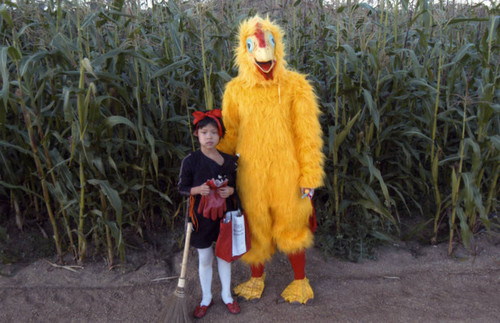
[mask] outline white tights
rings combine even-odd
[[[198,249],[199,263],[199,275],[202,292],[202,300],[199,306],[208,306],[212,300],[212,296],[211,287],[213,271],[213,264],[214,252],[212,247],[208,247],[210,248]],[[217,257],[218,270],[222,288],[221,293],[222,300],[226,304],[234,302],[230,292],[231,275],[231,263]]]

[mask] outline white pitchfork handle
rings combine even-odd
[[[180,288],[184,288],[185,285],[186,271],[188,257],[188,253],[190,244],[190,239],[192,230],[192,226],[193,226],[191,222],[188,222],[187,225],[186,235],[183,254],[181,269],[181,273],[179,279],[177,287]]]

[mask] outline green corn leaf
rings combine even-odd
[[[411,129],[404,131],[404,135],[409,136],[413,136],[418,137],[422,139],[424,139],[430,142],[432,142],[432,139],[424,134],[423,135],[422,131],[415,127],[411,128]]]
[[[464,149],[464,155],[468,156],[467,152],[469,147],[473,150],[472,156],[472,169],[475,174],[478,174],[480,169],[482,165],[481,154],[480,146],[471,138],[466,138],[464,141],[465,148]]]
[[[153,74],[151,77],[153,79],[157,77],[163,76],[185,65],[186,64],[190,61],[190,58],[184,58],[184,59],[177,61],[163,68],[162,68]]]
[[[494,148],[498,151],[500,151],[500,135],[489,136],[489,140]]]
[[[233,78],[225,71],[220,71],[213,73],[217,75],[220,77],[226,82],[230,81]]]
[[[13,22],[11,17],[9,13],[9,12],[4,4],[0,5],[0,15],[1,15],[3,20],[6,21],[8,26],[12,28],[13,26]]]
[[[469,53],[470,50],[475,47],[475,45],[471,43],[464,45],[455,55],[451,63],[452,65],[456,65],[459,61],[461,61],[464,56]]]
[[[461,23],[466,22],[479,22],[488,21],[488,18],[452,18],[454,19],[450,19],[445,25],[445,27],[449,26],[449,25]]]
[[[433,159],[432,160],[431,170],[432,178],[435,183],[437,183],[438,179],[438,168],[439,162],[438,157],[438,153],[437,151]]]
[[[359,64],[359,60],[357,55],[353,48],[348,44],[344,44],[339,47],[343,48],[345,50],[348,56],[350,64],[357,65]]]
[[[139,138],[137,127],[128,119],[124,117],[120,116],[110,116],[105,119],[104,122],[105,125],[111,128],[117,125],[124,125],[128,126],[131,130],[133,130],[137,138]]]
[[[350,120],[349,121],[342,130],[342,131],[334,136],[330,136],[330,138],[334,137],[334,146],[336,152],[339,148],[342,143],[343,142],[355,123],[359,117],[362,111],[358,111],[356,115]]]
[[[166,194],[161,192],[155,188],[151,185],[147,185],[146,188],[151,191],[157,194],[163,199],[168,202],[168,203],[173,204],[173,202],[170,197]]]
[[[463,188],[464,193],[465,191],[465,195],[464,197],[466,201],[470,201],[473,200],[475,183],[474,185],[474,176],[472,173],[468,172],[464,172],[463,174],[462,172]]]
[[[396,240],[390,236],[386,233],[379,231],[375,231],[370,234],[375,238],[389,243],[392,243]]]
[[[9,47],[8,48],[8,53],[12,60],[17,62],[21,60],[22,59],[22,55],[20,50],[15,47],[11,46]]]
[[[2,78],[2,87],[1,94],[3,102],[4,107],[7,107],[7,103],[9,99],[9,84],[10,86],[9,77],[9,70],[8,72],[9,67],[7,63],[7,61],[8,47],[2,47],[0,50],[0,67]]]
[[[410,84],[419,87],[428,88],[426,89],[430,90],[429,94],[435,95],[436,91],[437,91],[435,87],[431,86],[426,80],[420,79],[415,79],[410,81]]]
[[[21,76],[24,77],[28,71],[34,67],[41,60],[50,55],[47,51],[42,51],[31,55],[29,55],[26,60],[23,60],[21,64],[20,71]]]
[[[23,154],[27,155],[28,156],[32,156],[33,154],[32,150],[26,149],[22,147],[11,143],[3,140],[0,140],[0,147],[4,147],[16,150]]]
[[[380,115],[375,103],[371,94],[368,90],[364,89],[363,90],[363,96],[365,100],[365,104],[367,105],[370,113],[373,119],[373,121],[377,129],[381,128],[380,127]]]
[[[375,203],[374,201],[362,199],[357,202],[354,204],[360,205],[366,208],[375,212],[391,222],[391,223],[396,224],[396,222],[394,218],[387,209],[381,204]]]
[[[457,198],[459,189],[459,183],[455,169],[456,168],[452,168],[451,180],[452,196],[454,200]]]
[[[20,190],[30,195],[34,195],[35,196],[41,200],[43,200],[43,196],[34,191],[31,190],[24,185],[13,185],[6,182],[2,180],[0,180],[0,186],[15,190]]]
[[[457,207],[456,212],[458,219],[459,217],[460,223],[460,227],[461,239],[467,249],[470,249],[470,244],[472,236],[472,232],[470,229],[469,224],[467,220],[467,217],[464,211],[461,207]]]
[[[148,128],[145,128],[145,136],[150,146],[151,151],[150,152],[152,161],[156,176],[158,176],[158,157],[155,150],[155,139],[151,134]]]
[[[122,230],[120,229],[115,221],[108,221],[104,220],[105,225],[109,227],[112,235],[115,240],[117,245],[123,244],[123,239]]]
[[[122,201],[119,195],[118,191],[111,187],[111,184],[106,180],[89,179],[88,182],[95,186],[99,186],[104,195],[105,195],[111,204],[116,213],[119,226],[121,227],[122,223],[122,216],[123,210]]]
[[[333,152],[338,150],[338,149],[335,144],[336,140],[335,130],[339,127],[329,126],[328,131],[328,146],[329,156],[332,156]]]
[[[384,196],[385,200],[389,203],[391,200],[387,187],[385,183],[384,179],[383,179],[379,169],[378,169],[374,166],[372,158],[366,154],[364,154],[364,159],[366,163],[365,165],[368,167],[370,173],[370,177],[373,178],[373,175],[378,180]]]

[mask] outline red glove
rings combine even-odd
[[[223,217],[226,210],[226,199],[221,197],[217,192],[217,189],[223,187],[227,186],[228,182],[227,179],[223,181],[211,179],[212,180],[207,180],[206,184],[210,187],[210,191],[208,195],[202,197],[200,201],[198,209],[198,213],[202,213],[205,218],[215,220]]]

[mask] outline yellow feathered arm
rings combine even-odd
[[[292,101],[292,118],[296,151],[300,166],[301,175],[299,182],[299,187],[316,188],[323,185],[324,169],[323,171],[324,157],[322,150],[323,146],[321,126],[318,119],[320,112],[314,92],[312,87],[302,74],[291,72],[294,77],[290,78],[291,84],[288,85],[294,89]]]
[[[224,93],[223,97],[222,116],[226,130],[225,136],[220,142],[217,147],[221,151],[231,155],[235,155],[238,136],[239,120],[237,106],[233,97],[232,96],[235,91],[230,89],[232,83],[229,83]]]

